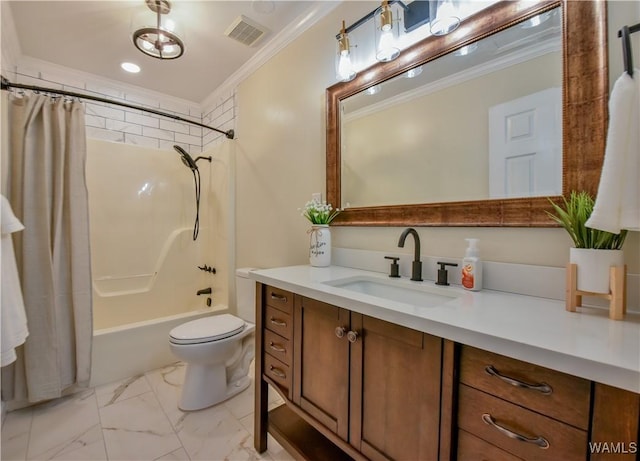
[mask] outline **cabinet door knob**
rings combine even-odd
[[[339,338],[343,338],[346,332],[346,329],[343,327],[336,327],[335,330],[335,335]]]
[[[517,379],[506,376],[502,374],[491,365],[485,366],[485,372],[490,375],[497,377],[503,381],[513,386],[537,391],[545,395],[548,395],[552,393],[552,387],[547,384],[543,382],[534,384],[527,383]]]
[[[548,449],[550,445],[547,439],[541,436],[534,437],[530,438],[510,430],[496,423],[490,414],[484,413],[482,417],[483,422],[493,427],[503,434],[510,438],[524,442],[533,444],[537,446],[542,449]]]
[[[355,343],[358,339],[359,334],[355,331],[349,331],[347,334],[347,338],[350,343]]]

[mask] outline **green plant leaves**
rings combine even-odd
[[[567,231],[573,241],[576,248],[607,249],[621,249],[626,237],[627,231],[623,230],[620,234],[616,234],[586,227],[586,222],[590,216],[593,210],[594,202],[593,198],[586,192],[580,192],[572,191],[568,200],[564,196],[562,206],[550,201],[555,213],[546,212],[550,217]]]

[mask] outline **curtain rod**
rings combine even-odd
[[[1,90],[7,90],[12,88],[43,92],[56,94],[106,103],[151,113],[161,116],[171,118],[171,119],[199,126],[225,135],[229,139],[234,139],[235,134],[233,128],[225,131],[171,114],[153,109],[112,100],[96,96],[62,90],[16,83],[11,82],[3,76],[1,78]]]

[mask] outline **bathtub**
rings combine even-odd
[[[120,380],[168,365],[178,360],[170,352],[168,335],[171,329],[185,322],[217,313],[228,312],[227,305],[218,305],[211,308],[194,310],[189,312],[121,326],[96,330],[93,337],[91,387],[96,386]]]

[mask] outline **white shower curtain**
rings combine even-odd
[[[86,387],[90,379],[92,332],[92,304],[88,204],[85,176],[86,144],[83,104],[40,94],[29,94],[22,97],[9,95],[8,121],[9,141],[6,166],[9,170],[7,182],[3,187],[16,215],[26,227],[14,241],[17,263],[23,290],[29,336],[23,347],[18,349],[18,358],[12,371],[3,369],[2,393],[5,401],[9,392],[13,400],[35,402],[58,397],[75,386]]]

